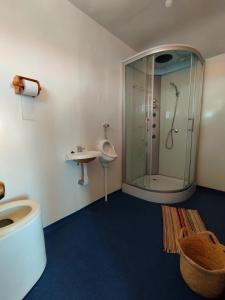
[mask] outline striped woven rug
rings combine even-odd
[[[203,231],[207,229],[206,228],[197,210],[178,208],[167,206],[162,206],[163,229],[163,250],[168,253],[177,253],[178,251],[176,243],[176,240],[180,233],[182,227],[186,227],[195,232]]]

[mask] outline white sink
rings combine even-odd
[[[86,151],[78,152],[70,151],[66,156],[66,160],[73,160],[77,162],[78,163],[87,163],[93,160],[97,157],[101,156],[101,152],[99,151]]]

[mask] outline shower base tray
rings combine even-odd
[[[126,193],[145,200],[152,202],[166,204],[182,202],[186,200],[191,197],[191,195],[195,192],[196,188],[195,184],[192,185],[186,188],[183,187],[183,181],[178,179],[168,177],[159,175],[153,175],[150,180],[150,176],[146,176],[137,179],[130,184],[122,183],[122,191]]]
[[[164,191],[173,191],[180,190],[184,188],[184,181],[180,179],[170,177],[161,175],[146,175],[144,176],[139,178],[133,181],[132,184],[138,187],[145,188],[143,189],[148,189],[161,192]]]

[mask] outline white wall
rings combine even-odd
[[[109,192],[115,191],[121,187],[121,78],[122,74],[120,60],[135,53],[122,42],[77,9],[70,2],[63,0],[9,0],[1,1],[0,18],[0,65],[1,69],[0,80],[0,179],[4,181],[6,186],[6,199],[29,197],[37,200],[41,204],[45,226],[85,206],[95,200],[103,196],[103,171],[97,160],[89,165],[90,184],[87,188],[77,185],[81,169],[72,162],[64,162],[66,152],[77,145],[83,145],[90,149],[95,149],[97,143],[103,136],[102,124],[106,121],[110,123],[111,127],[109,134],[119,154],[119,158],[111,167],[109,171]],[[12,78],[17,74],[39,79],[44,90],[30,107],[28,102],[32,103],[32,99],[26,100],[15,94],[10,85]],[[21,100],[24,114],[29,114],[33,121],[23,120],[21,113]]]
[[[203,100],[202,114],[200,136],[197,176],[197,181],[199,185],[225,191],[225,54],[208,59],[206,62],[205,77]]]

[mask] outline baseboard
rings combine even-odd
[[[44,234],[48,234],[48,233],[53,231],[59,227],[60,227],[65,223],[74,217],[79,215],[80,214],[85,210],[96,204],[96,202],[104,201],[104,197],[102,197],[84,207],[62,218],[51,224],[44,227]],[[120,189],[108,194],[108,198],[109,197],[116,193],[121,192],[121,189]]]

